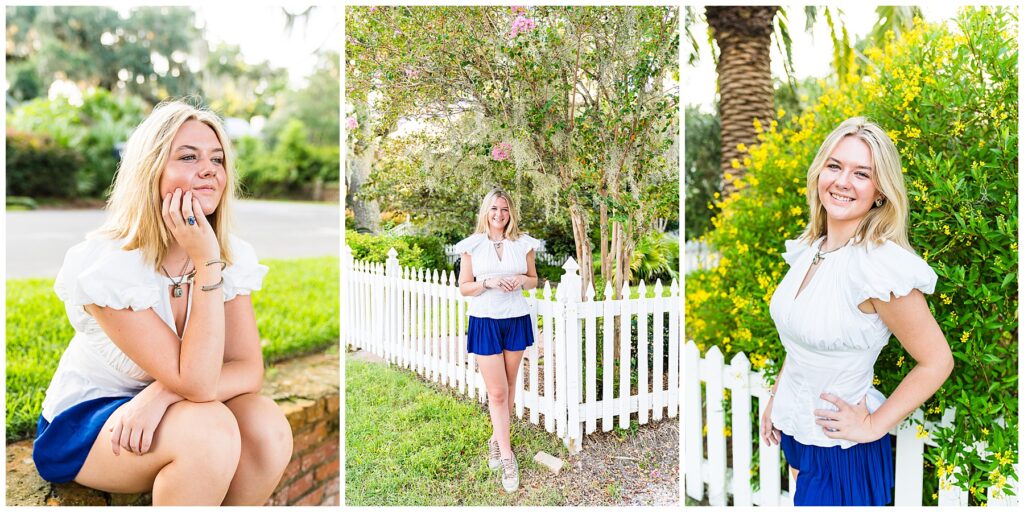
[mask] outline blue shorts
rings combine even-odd
[[[469,353],[480,355],[493,355],[500,354],[504,351],[521,351],[534,344],[534,333],[530,315],[525,315],[520,317],[499,319],[487,318],[481,318],[470,316],[467,335],[467,348]]]
[[[118,407],[129,401],[132,397],[104,397],[90,400],[75,405],[59,414],[49,423],[41,414],[38,422],[36,438],[33,445],[33,460],[41,477],[49,482],[62,483],[73,481],[82,467],[104,424]]]
[[[895,483],[891,437],[888,433],[874,442],[858,444],[846,449],[839,446],[823,447],[801,444],[789,435],[782,433],[781,447],[790,466],[798,471],[796,493],[793,497],[794,506],[885,506],[892,502]]]

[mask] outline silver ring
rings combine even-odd
[[[187,219],[188,224],[190,225],[194,225],[196,224],[196,220],[195,217],[191,216],[190,215]]]

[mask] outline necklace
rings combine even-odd
[[[161,264],[161,269],[167,277],[172,283],[172,296],[176,298],[183,296],[182,284],[190,281],[196,271],[185,275],[185,271],[191,262],[189,257],[187,257],[184,265],[179,273],[181,275],[177,281],[171,278],[165,267]]]
[[[816,265],[821,262],[824,258],[824,256],[832,253],[840,249],[845,246],[845,244],[828,251],[822,252],[821,248],[827,241],[827,235],[822,241],[812,261],[812,266]]]
[[[491,240],[488,238],[489,241],[491,241],[494,246],[495,250],[500,250],[502,247],[504,241],[506,240],[504,236],[500,239],[501,240],[495,241]]]

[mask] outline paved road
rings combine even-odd
[[[264,201],[239,201],[236,208],[237,235],[252,244],[260,258],[294,258],[340,254],[340,207],[336,204],[319,204]],[[7,212],[5,217],[6,229],[6,278],[39,277],[53,277],[58,273],[66,250],[83,239],[85,234],[102,224],[105,213],[101,210],[39,210]]]

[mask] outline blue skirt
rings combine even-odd
[[[798,470],[796,494],[792,497],[796,506],[885,506],[892,502],[895,481],[891,438],[888,433],[874,442],[858,444],[846,449],[839,446],[823,447],[801,444],[789,435],[782,433],[781,447],[790,466]]]
[[[525,315],[520,317],[499,319],[487,318],[481,318],[470,316],[467,335],[467,348],[469,353],[486,356],[500,354],[504,351],[521,351],[534,344],[534,333],[530,315]]]
[[[104,424],[118,407],[129,401],[132,397],[102,397],[77,404],[59,414],[49,423],[41,414],[38,422],[36,438],[33,445],[33,460],[41,477],[49,482],[62,483],[73,481],[82,467],[90,451]]]

